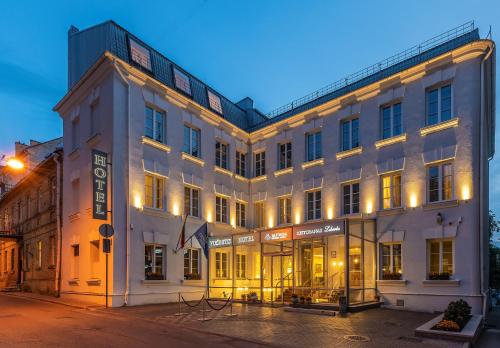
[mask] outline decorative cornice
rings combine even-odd
[[[188,154],[184,152],[182,152],[181,157],[182,159],[190,161],[198,165],[203,166],[205,165],[205,161],[199,158]]]
[[[167,145],[160,142],[154,140],[145,136],[142,136],[142,143],[153,147],[163,151],[167,153],[170,153],[171,151],[171,147]]]
[[[424,127],[420,129],[420,135],[423,136],[440,131],[451,128],[458,127],[459,125],[459,119],[460,118],[456,117],[447,121],[441,122],[437,124]]]
[[[378,149],[382,147],[388,146],[393,144],[401,142],[405,142],[407,138],[407,134],[405,133],[403,133],[403,134],[380,140],[376,141],[375,143],[375,147]]]
[[[302,169],[305,169],[316,166],[320,166],[324,165],[324,158],[320,158],[318,159],[302,163]]]
[[[343,159],[348,157],[356,155],[361,154],[363,150],[362,146],[360,146],[353,149],[339,152],[337,152],[336,157],[337,160]]]

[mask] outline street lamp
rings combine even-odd
[[[3,155],[0,159],[0,160],[4,160],[7,166],[15,170],[19,170],[23,169],[25,165],[24,164],[21,160],[15,157],[6,157],[6,155]]]

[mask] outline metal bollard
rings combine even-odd
[[[238,315],[234,313],[233,312],[233,294],[231,294],[230,312],[231,313],[226,313],[225,316],[229,317],[233,317]]]
[[[202,314],[202,318],[199,318],[198,321],[203,321],[201,322],[211,320],[211,318],[205,318],[205,312],[210,310],[205,310],[205,301],[203,301],[203,309],[201,310]]]
[[[189,313],[181,312],[181,294],[182,293],[178,292],[178,313],[175,314],[175,316],[180,316],[188,314]]]

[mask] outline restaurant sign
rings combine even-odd
[[[223,237],[209,237],[208,243],[209,247],[209,248],[213,248],[228,247],[232,246],[232,237],[230,236],[227,236]]]
[[[293,227],[293,239],[300,239],[307,238],[320,237],[333,234],[344,234],[345,230],[345,224],[344,220],[332,220],[330,221],[320,222],[312,224],[307,224],[299,226]]]
[[[92,161],[93,199],[93,219],[107,220],[107,215],[108,211],[107,206],[107,200],[108,196],[107,187],[108,165],[107,160],[107,153],[102,152],[97,150],[92,150]]]
[[[260,241],[259,237],[259,233],[246,233],[248,234],[233,235],[233,244],[236,245],[243,245],[257,243]]]
[[[267,242],[278,241],[282,241],[291,240],[292,238],[292,229],[290,228],[279,228],[281,229],[276,229],[272,230],[264,231],[261,232],[261,240],[263,243]]]

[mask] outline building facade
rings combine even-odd
[[[81,31],[73,27],[69,31],[69,92],[54,108],[63,118],[65,158],[62,255],[63,263],[62,294],[102,302],[104,293],[102,241],[97,228],[105,221],[114,225],[109,279],[112,306],[177,301],[179,291],[189,298],[233,296],[244,301],[287,302],[293,293],[311,298],[313,303],[336,303],[343,294],[351,305],[382,300],[385,305],[415,310],[442,310],[452,299],[465,298],[477,313],[482,311],[487,295],[488,160],[494,155],[494,81],[495,57],[493,41],[480,39],[478,30],[466,25],[442,35],[439,39],[386,61],[265,116],[254,107],[250,97],[233,103],[112,21]],[[95,176],[92,170],[92,150],[108,154],[107,220],[95,219]],[[208,226],[208,251],[204,239],[192,236]],[[182,227],[185,215],[186,244],[179,248]]]

